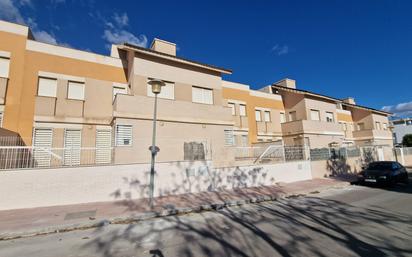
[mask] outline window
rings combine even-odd
[[[264,118],[265,122],[270,122],[271,120],[270,115],[270,111],[265,111],[264,114]]]
[[[261,121],[262,120],[261,117],[261,111],[259,110],[255,110],[255,117],[256,121]]]
[[[358,130],[364,130],[365,128],[365,127],[364,123],[359,123],[357,124],[358,126]]]
[[[161,92],[158,94],[158,98],[175,100],[174,99],[174,83],[170,82],[165,82],[165,87],[164,85],[161,89]],[[147,84],[147,96],[154,97],[156,96],[153,94],[151,85]]]
[[[67,97],[68,99],[79,100],[84,100],[84,83],[80,82],[69,81],[68,84],[68,90]]]
[[[116,146],[131,146],[132,144],[132,125],[117,125],[116,127],[116,131],[115,138],[116,136],[115,143],[116,141]]]
[[[211,89],[196,87],[192,87],[192,102],[196,103],[209,104],[213,104],[213,90]]]
[[[51,157],[51,153],[50,148],[51,150],[52,144],[53,130],[49,128],[35,128],[33,134],[33,156],[37,167],[46,167],[50,166]]]
[[[239,107],[239,115],[242,116],[246,116],[246,105],[244,104],[240,104]]]
[[[96,164],[107,164],[111,163],[111,156],[112,150],[111,146],[112,142],[112,132],[110,128],[106,129],[97,129],[96,132],[96,154],[95,158]]]
[[[331,112],[326,112],[326,121],[332,123],[334,122],[334,114]]]
[[[379,122],[375,122],[375,127],[377,130],[381,130],[381,123]]]
[[[241,146],[248,146],[248,136],[246,135],[241,135]]]
[[[281,112],[280,113],[280,123],[282,123],[286,122],[286,120],[285,113]]]
[[[38,96],[56,97],[57,93],[57,79],[45,78],[40,77],[38,81],[38,93],[37,91]]]
[[[386,130],[388,129],[387,123],[383,123],[383,129]]]
[[[296,115],[296,111],[291,111],[293,112],[289,112],[289,121],[295,121],[297,119]]]
[[[113,101],[115,97],[118,94],[127,94],[127,89],[126,85],[124,86],[120,86],[121,85],[117,86],[113,86]]]
[[[345,131],[347,131],[347,124],[343,122],[340,122],[341,126],[342,126],[342,130]]]
[[[81,130],[77,129],[67,129],[65,130],[64,139],[64,165],[68,165],[71,166],[76,165],[80,165],[81,143]]]
[[[228,103],[228,107],[232,108],[231,109],[231,111],[232,115],[236,115],[235,104],[233,103]]]
[[[0,127],[3,127],[3,112],[0,112]]]
[[[311,120],[318,121],[320,121],[320,112],[317,110],[312,110],[310,111],[311,115]]]
[[[0,57],[0,77],[4,78],[8,78],[9,74],[9,67],[10,59],[6,58]]]
[[[224,132],[225,142],[225,146],[233,146],[234,144],[234,139],[233,130],[225,130]]]

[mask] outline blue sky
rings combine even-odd
[[[37,0],[0,0],[0,18],[30,25],[37,39],[108,55],[108,45],[125,41],[146,46],[156,37],[177,43],[179,56],[231,69],[234,73],[224,79],[248,84],[253,88],[258,88],[286,77],[296,79],[298,88],[341,98],[353,96],[359,104],[395,112],[404,116],[412,114],[412,1],[380,0],[351,1],[347,0],[275,1],[159,1]]]

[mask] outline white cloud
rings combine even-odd
[[[272,47],[271,51],[275,53],[275,54],[279,56],[284,55],[289,53],[289,47],[286,45],[281,46],[277,44],[276,45]]]
[[[26,24],[25,21],[22,16],[19,9],[18,8],[11,0],[0,0],[0,19],[1,19],[18,23],[22,24]]]
[[[124,28],[129,26],[129,19],[126,13],[121,14],[115,13],[112,18],[112,20],[106,20],[98,13],[95,15],[91,14],[91,17],[95,17],[100,20],[101,20],[105,27],[102,37],[109,43],[106,47],[110,49],[110,44],[119,44],[127,42],[128,43],[143,47],[147,47],[148,41],[146,36],[142,34],[140,35],[136,35]]]
[[[124,13],[121,15],[120,15],[117,13],[115,13],[113,17],[113,18],[119,27],[123,27],[128,25],[129,19],[127,14],[125,13]]]
[[[147,37],[144,35],[136,36],[133,34],[125,30],[116,31],[111,29],[105,29],[104,32],[103,38],[106,39],[109,43],[114,44],[118,44],[126,42],[129,43],[139,46],[144,47],[148,46],[147,45]]]
[[[37,22],[33,18],[29,17],[24,19],[19,7],[28,6],[33,7],[31,0],[21,0],[17,2],[9,0],[0,0],[0,18],[8,21],[28,25],[31,29],[36,40],[46,43],[56,44],[63,45],[67,46],[69,44],[59,42],[53,34],[49,32],[39,29]]]
[[[412,116],[412,101],[410,102],[400,103],[396,105],[386,106],[382,107],[382,110],[394,113],[395,116],[403,117],[406,116]]]
[[[36,39],[37,40],[46,43],[54,44],[56,45],[58,44],[56,38],[52,35],[45,31],[33,31],[34,36]]]

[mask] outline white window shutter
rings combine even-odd
[[[64,141],[64,165],[74,166],[75,165],[80,165],[81,147],[81,130],[67,129],[65,130]]]
[[[255,120],[257,121],[261,121],[261,111],[259,110],[255,110]]]
[[[131,146],[132,144],[132,136],[133,130],[132,125],[117,125],[116,128],[116,146]]]
[[[81,82],[77,82],[69,81],[68,84],[68,94],[67,98],[70,99],[79,100],[83,100],[85,99],[84,94],[84,88],[85,84]]]
[[[6,58],[4,58],[0,57],[0,77],[4,78],[8,78],[9,77],[9,73],[10,59]]]
[[[39,96],[56,97],[57,95],[57,81],[56,79],[46,78],[40,77],[38,81],[38,94]]]
[[[158,94],[158,98],[169,99],[174,100],[174,88],[175,84],[170,82],[166,82],[164,86],[161,88],[161,92]],[[151,85],[147,84],[147,96],[154,97],[156,96],[153,94]]]
[[[53,133],[52,129],[48,129],[36,128],[34,129],[33,138],[33,149],[34,165],[40,167],[50,167],[51,155],[52,139]]]
[[[96,130],[96,164],[109,164],[111,163],[112,155],[112,151],[111,142],[112,144],[111,133],[112,135],[111,129],[100,129]]]
[[[234,144],[234,137],[233,130],[226,130],[224,131],[225,141],[225,146],[233,146]]]
[[[240,105],[239,106],[239,112],[240,116],[246,116],[246,105],[242,104]]]

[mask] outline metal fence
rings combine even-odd
[[[305,160],[309,158],[308,152],[308,148],[301,146],[290,146],[272,145],[267,146],[263,146],[241,147],[234,147],[235,159],[239,161],[251,161],[254,163],[275,162],[284,162],[301,160]]]
[[[0,169],[11,169],[34,168],[42,168],[49,167],[51,168],[77,166],[86,166],[111,164],[113,161],[113,148],[97,148],[93,147],[73,148],[48,148],[25,146],[0,146]]]
[[[283,162],[303,160],[319,161],[336,160],[345,160],[350,158],[355,159],[362,164],[366,164],[373,161],[386,160],[394,160],[395,158],[392,147],[386,146],[339,147],[333,148],[326,147],[324,148],[317,148],[309,149],[308,147],[300,146],[287,146],[271,145],[273,146],[257,147],[235,147],[235,160],[251,160],[255,163],[272,162]],[[404,151],[412,154],[412,148]]]

